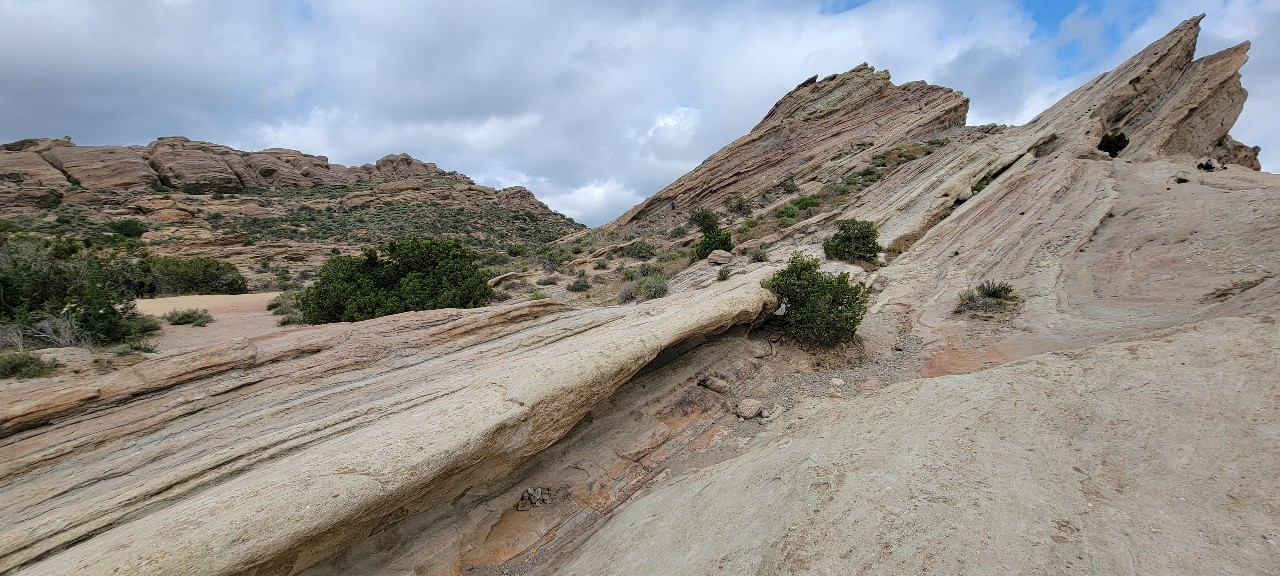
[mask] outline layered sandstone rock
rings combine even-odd
[[[292,331],[203,349],[176,352],[91,382],[35,380],[3,389],[0,442],[6,456],[0,472],[5,522],[0,537],[0,572],[20,569],[33,574],[112,572],[139,574],[293,574],[395,520],[454,498],[463,491],[496,480],[562,436],[582,416],[667,347],[750,322],[772,306],[772,296],[754,278],[724,284],[718,291],[635,306],[570,311],[548,301],[477,310],[449,310],[404,314],[354,325],[340,324]]]
[[[158,182],[158,178],[141,154],[128,148],[116,146],[73,146],[69,147],[55,147],[43,153],[42,157],[54,167],[66,174],[68,178],[88,189],[137,192],[149,191]]]

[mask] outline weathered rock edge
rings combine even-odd
[[[670,346],[752,321],[775,306],[774,296],[758,286],[763,273],[740,276],[713,288],[632,306],[579,310],[538,302],[483,310],[411,313],[349,325],[331,325],[227,344],[224,348],[245,351],[240,362],[215,363],[201,378],[158,390],[142,374],[165,373],[221,353],[219,347],[185,351],[134,366],[138,394],[107,407],[84,404],[47,423],[3,439],[0,493],[6,525],[0,536],[0,572],[31,574],[112,573],[145,574],[294,574],[394,520],[432,507],[470,488],[500,477],[565,434],[587,411]],[[219,390],[240,392],[231,405],[209,405]],[[146,476],[145,465],[171,459],[160,478]],[[332,400],[336,390],[360,389],[356,402]],[[130,480],[103,494],[94,487],[120,477]],[[293,385],[301,392],[287,399],[272,396],[273,391]],[[395,354],[394,343],[422,348],[412,355]],[[208,405],[189,413],[174,408],[192,403]],[[292,424],[286,427],[264,426],[265,419]],[[315,367],[328,365],[334,371],[317,375]]]

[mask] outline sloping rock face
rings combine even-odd
[[[714,291],[635,306],[572,311],[547,301],[469,311],[451,310],[405,314],[352,325],[331,325],[174,353],[87,384],[34,381],[5,388],[0,428],[3,528],[0,532],[0,571],[36,574],[105,573],[156,574],[293,574],[387,525],[495,481],[566,433],[584,414],[668,347],[750,322],[773,307],[772,295],[758,286],[758,277],[725,284]]]
[[[733,197],[748,201],[790,177],[795,183],[824,182],[845,174],[856,164],[869,164],[874,155],[888,150],[894,143],[929,137],[963,127],[968,108],[968,99],[956,91],[919,82],[893,86],[889,74],[864,64],[845,73],[822,79],[811,78],[786,95],[750,133],[705,160],[700,166],[613,221],[610,227],[654,233],[682,223],[689,209],[696,206],[720,207]]]
[[[71,188],[64,175],[45,161],[39,154],[28,151],[0,151],[0,203],[0,209],[12,214],[32,213],[55,206],[61,203],[64,192]]]
[[[1280,404],[1272,374],[1280,368],[1280,335],[1274,315],[1209,321],[1130,341],[1070,352],[1041,355],[981,373],[900,383],[873,397],[813,404],[762,436],[746,455],[673,481],[637,497],[615,515],[565,563],[536,573],[572,575],[621,574],[1053,574],[1080,571],[1111,574],[1268,573],[1280,565],[1275,518],[1280,499],[1280,477],[1273,473],[1280,458],[1280,428],[1274,423]]]

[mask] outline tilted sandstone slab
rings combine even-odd
[[[3,391],[0,485],[0,570],[34,574],[102,573],[159,574],[293,574],[400,519],[457,496],[464,489],[496,480],[567,432],[585,413],[668,346],[752,321],[772,306],[772,296],[758,285],[759,277],[742,276],[708,290],[624,307],[572,310],[545,301],[488,309],[410,313],[361,323],[315,327],[173,354],[140,364],[91,384],[30,380]]]
[[[52,165],[80,183],[83,187],[96,190],[133,191],[149,191],[158,180],[154,172],[140,153],[125,147],[115,146],[74,146],[70,147],[54,147],[41,155]]]
[[[1081,571],[1106,574],[1271,573],[1280,565],[1275,518],[1280,504],[1280,395],[1273,375],[1280,371],[1280,332],[1275,315],[1217,319],[1090,349],[1041,355],[984,372],[899,383],[874,396],[822,402],[787,415],[741,456],[645,491],[621,509],[564,561],[531,573],[582,576],[616,574],[1057,574]]]

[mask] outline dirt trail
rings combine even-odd
[[[139,300],[135,303],[139,312],[158,316],[174,310],[195,308],[208,310],[215,321],[204,327],[196,327],[188,325],[172,326],[162,321],[163,328],[152,339],[160,351],[164,352],[219,343],[235,337],[254,337],[285,328],[277,326],[278,318],[266,309],[267,303],[277,296],[279,292],[266,292],[237,295],[195,295]]]

